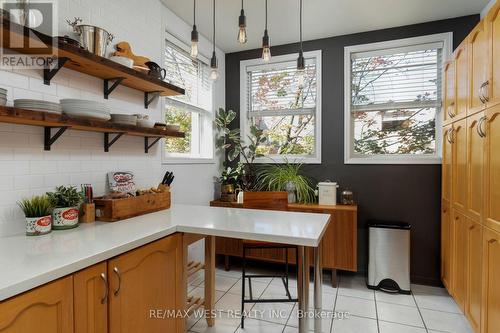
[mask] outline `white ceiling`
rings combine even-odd
[[[413,24],[480,13],[487,4],[489,0],[303,0],[304,40],[309,40],[373,30]],[[244,4],[247,20],[248,42],[244,45],[240,45],[236,40],[238,29],[238,18],[241,7],[241,0],[216,0],[217,45],[225,52],[233,52],[260,47],[264,28],[264,6],[265,0],[246,0]],[[268,0],[269,6],[269,32],[271,40],[271,46],[295,42],[299,40],[299,0]],[[197,25],[199,32],[211,40],[212,32],[212,0],[197,0]],[[193,0],[162,0],[171,10],[189,24],[193,24]]]

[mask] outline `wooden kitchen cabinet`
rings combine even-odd
[[[34,332],[41,333],[64,333],[73,332],[73,276],[68,276],[60,279],[4,301],[0,302],[0,333],[6,333]]]
[[[451,114],[452,118],[461,118],[466,116],[468,108],[469,96],[469,49],[467,41],[465,41],[459,45],[454,54],[456,71],[455,81],[456,91],[456,101],[455,112]]]
[[[481,112],[467,118],[467,184],[467,212],[469,216],[475,220],[480,222],[482,218],[484,189],[484,147],[483,122],[485,121],[484,114]]]
[[[182,310],[185,306],[183,287],[183,268],[182,235],[174,235],[162,239],[126,253],[108,261],[109,293],[109,333],[164,332],[185,332],[183,318],[158,318],[158,309],[160,317],[168,310]]]
[[[487,93],[489,81],[489,75],[488,70],[490,61],[488,56],[489,52],[489,41],[485,21],[481,21],[468,36],[469,44],[470,74],[469,85],[470,83],[469,108],[469,115],[482,110],[486,107],[486,103],[483,99]]]
[[[481,323],[482,291],[482,224],[471,219],[467,219],[467,227],[466,234],[467,242],[467,265],[466,269],[467,273],[467,294],[464,312],[475,332],[480,332]]]
[[[493,108],[486,111],[486,117],[483,126],[485,134],[485,161],[484,204],[484,221],[487,226],[495,230],[500,232],[500,105],[498,105]]]
[[[450,121],[456,114],[456,88],[455,81],[456,83],[455,66],[455,61],[451,60],[445,64],[444,69],[444,76],[443,74],[444,82],[444,118],[445,122]]]
[[[455,300],[458,305],[464,311],[467,299],[467,281],[468,251],[467,244],[468,246],[467,238],[468,222],[466,216],[453,209],[451,224],[452,225],[453,243],[452,263],[453,277],[452,293]]]
[[[488,64],[489,84],[487,92],[488,101],[487,103],[489,108],[500,103],[500,62],[497,60],[500,59],[500,2],[497,2],[491,9],[486,17],[485,21],[489,44]]]
[[[484,227],[483,234],[483,276],[482,309],[482,333],[495,333],[500,332],[500,285],[499,281],[500,273],[500,234],[497,232]]]
[[[443,199],[442,201],[441,222],[441,278],[443,283],[447,290],[451,293],[452,291],[452,265],[453,243],[452,230],[450,216],[450,202]]]
[[[443,133],[442,142],[443,145],[442,150],[442,198],[451,204],[452,169],[453,150],[451,134],[453,129],[452,125],[448,125],[443,128],[442,135]]]
[[[105,261],[95,265],[74,273],[74,308],[75,312],[74,317],[74,333],[106,333],[108,328],[108,308],[109,292],[107,280],[107,265]]]
[[[467,123],[465,118],[454,123],[450,134],[450,138],[452,149],[452,183],[451,187],[452,191],[452,208],[464,211],[466,206],[467,196]]]

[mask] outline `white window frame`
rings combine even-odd
[[[351,56],[353,53],[368,52],[375,52],[387,49],[395,49],[399,48],[404,49],[415,45],[435,43],[443,43],[443,52],[442,57],[443,65],[451,56],[453,48],[453,32],[445,33],[389,41],[383,42],[359,45],[345,47],[344,54],[344,160],[344,164],[441,164],[442,149],[441,145],[442,121],[442,107],[437,109],[436,114],[436,150],[435,154],[424,156],[408,154],[390,155],[356,156],[353,151],[353,128],[351,108]],[[442,92],[441,96],[444,96],[444,84],[441,85]]]
[[[171,99],[166,98],[162,98],[160,103],[161,107],[161,112],[162,122],[164,122],[167,104],[171,103],[173,104],[178,103],[183,105],[191,112],[205,115],[208,122],[211,123],[201,127],[201,124],[193,124],[199,129],[199,142],[192,143],[192,146],[198,147],[199,150],[205,149],[208,153],[208,157],[201,157],[178,153],[170,153],[166,152],[166,141],[168,138],[161,140],[161,152],[162,164],[216,164],[215,153],[215,145],[213,120],[215,116],[214,112],[209,113],[202,109],[194,106]],[[165,60],[165,50],[168,41],[174,44],[178,47],[189,53],[190,51],[190,46],[172,34],[167,31],[163,42],[162,57],[162,64]],[[209,64],[209,59],[201,54],[199,54],[197,58],[206,64]],[[215,110],[215,90],[213,85],[212,92],[212,110]],[[208,128],[210,133],[204,133]],[[203,138],[210,138],[210,140],[203,140]],[[206,147],[201,148],[202,144]]]
[[[287,162],[292,163],[315,164],[321,164],[321,116],[322,110],[321,106],[322,98],[322,50],[303,52],[305,59],[315,58],[317,74],[317,80],[316,84],[317,88],[315,118],[315,154],[310,156],[308,155],[268,155],[261,157],[255,159],[255,163],[267,164],[272,163],[282,164]],[[242,139],[246,141],[249,130],[248,113],[248,106],[247,95],[248,91],[247,68],[257,66],[261,67],[266,66],[273,67],[273,64],[285,62],[296,61],[298,57],[298,53],[278,56],[273,56],[269,63],[264,62],[261,58],[242,61],[240,63],[240,130]]]

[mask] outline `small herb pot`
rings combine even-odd
[[[35,236],[47,234],[51,232],[52,226],[52,218],[49,214],[49,216],[30,218],[32,217],[26,217],[26,235],[29,236]]]
[[[79,211],[78,207],[67,207],[65,208],[55,208],[52,213],[53,222],[52,225],[52,229],[57,230],[69,229],[74,228],[78,226],[79,218]]]

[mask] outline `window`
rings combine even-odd
[[[307,67],[303,73],[298,72],[296,60],[299,54],[272,57],[271,63],[265,63],[260,59],[244,61],[240,63],[241,94],[240,99],[240,126],[243,139],[247,136],[250,126],[255,125],[264,131],[264,135],[267,140],[258,146],[258,152],[266,156],[255,160],[261,163],[292,161],[307,163],[321,163],[321,157],[320,138],[321,122],[321,51],[304,52]]]
[[[213,120],[212,83],[209,79],[209,68],[206,61],[191,58],[187,47],[172,36],[168,36],[166,43],[164,66],[167,74],[166,78],[173,84],[185,89],[185,95],[166,98],[165,102],[164,119],[167,124],[180,126],[180,130],[186,133],[185,138],[167,138],[164,145],[164,162],[178,162],[184,159],[188,162],[212,160],[213,156]]]
[[[377,163],[381,164],[404,163],[412,164],[429,163],[440,163],[440,115],[442,100],[442,64],[451,51],[452,37],[450,33],[365,45],[346,47],[345,54],[345,163]]]

